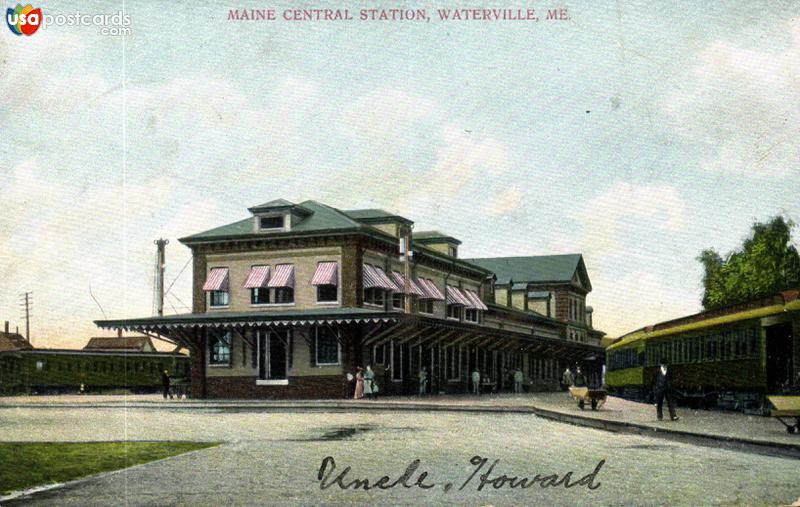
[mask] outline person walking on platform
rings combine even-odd
[[[674,394],[672,388],[672,376],[671,371],[666,364],[661,363],[659,369],[656,374],[656,378],[654,384],[654,394],[657,410],[657,418],[659,421],[663,419],[663,403],[666,398],[671,420],[676,422],[679,418],[676,413]]]
[[[364,378],[363,371],[361,367],[357,367],[357,371],[355,377],[355,382],[356,382],[354,395],[354,399],[362,399],[364,396]]]
[[[169,399],[173,399],[173,395],[170,389],[171,380],[168,371],[164,370],[161,377],[163,390],[163,397],[166,401],[167,397],[169,397]]]
[[[368,364],[364,373],[364,396],[371,399],[374,397],[375,391],[374,386],[375,386],[374,382],[375,374],[369,365]]]
[[[476,367],[471,374],[471,378],[473,390],[473,394],[480,395],[480,384],[481,376],[479,371],[477,367]]]
[[[418,375],[419,385],[419,396],[425,396],[426,392],[427,384],[427,372],[424,366],[420,370]]]
[[[588,387],[586,378],[582,372],[580,367],[577,367],[573,383],[574,387]]]
[[[522,393],[522,389],[524,377],[521,369],[518,366],[514,372],[513,376],[514,382],[514,391],[517,395]]]
[[[568,366],[562,375],[562,383],[563,389],[567,390],[573,385],[574,379],[573,375]]]

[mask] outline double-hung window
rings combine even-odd
[[[324,261],[318,263],[316,270],[312,278],[312,284],[316,289],[317,303],[334,303],[338,302],[338,264],[334,261]]]
[[[243,285],[243,287],[250,290],[250,299],[251,305],[262,305],[270,303],[270,291],[267,285],[271,272],[270,266],[266,265],[253,265],[251,268]]]
[[[338,298],[337,289],[337,285],[318,285],[317,288],[317,302],[322,303],[333,302],[337,302]]]
[[[251,304],[255,305],[270,304],[270,290],[265,287],[250,288],[251,294]]]
[[[315,360],[317,365],[338,365],[340,362],[340,347],[339,338],[336,331],[327,326],[316,326]]]
[[[212,307],[222,307],[229,306],[229,291],[210,291],[209,300],[209,305]]]
[[[379,306],[383,306],[385,299],[385,290],[381,288],[375,287],[364,289],[364,302],[368,304]]]
[[[231,351],[232,335],[230,331],[225,331],[217,334],[212,337],[209,343],[209,353],[210,351],[209,362],[212,365],[230,365],[231,357]]]
[[[203,287],[204,291],[209,293],[209,307],[227,307],[229,304],[229,279],[228,268],[224,267],[217,267],[210,270]]]
[[[392,308],[395,309],[403,309],[404,307],[404,294],[399,292],[396,292],[392,293]]]
[[[294,302],[294,289],[290,287],[281,287],[275,289],[275,304],[289,304]]]
[[[266,285],[273,290],[273,304],[290,304],[294,303],[294,266],[291,264],[279,264],[275,266],[275,272]]]

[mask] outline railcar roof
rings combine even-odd
[[[613,350],[629,346],[640,341],[645,341],[660,337],[713,327],[717,326],[751,319],[764,317],[790,311],[800,311],[800,300],[796,300],[783,304],[777,304],[733,313],[689,323],[655,331],[648,332],[645,328],[625,336],[620,340],[607,347],[607,350]]]

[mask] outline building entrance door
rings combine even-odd
[[[274,331],[260,330],[257,332],[258,354],[258,363],[259,379],[264,380],[284,380],[287,378],[288,364],[288,330]]]

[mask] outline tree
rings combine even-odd
[[[750,236],[743,243],[741,248],[730,253],[724,258],[713,249],[705,249],[696,259],[704,266],[703,283],[704,291],[702,302],[704,309],[709,310],[744,302],[769,296],[790,288],[800,288],[800,255],[792,243],[791,232],[795,225],[794,222],[781,216],[776,216],[765,222],[757,222],[753,224]]]

